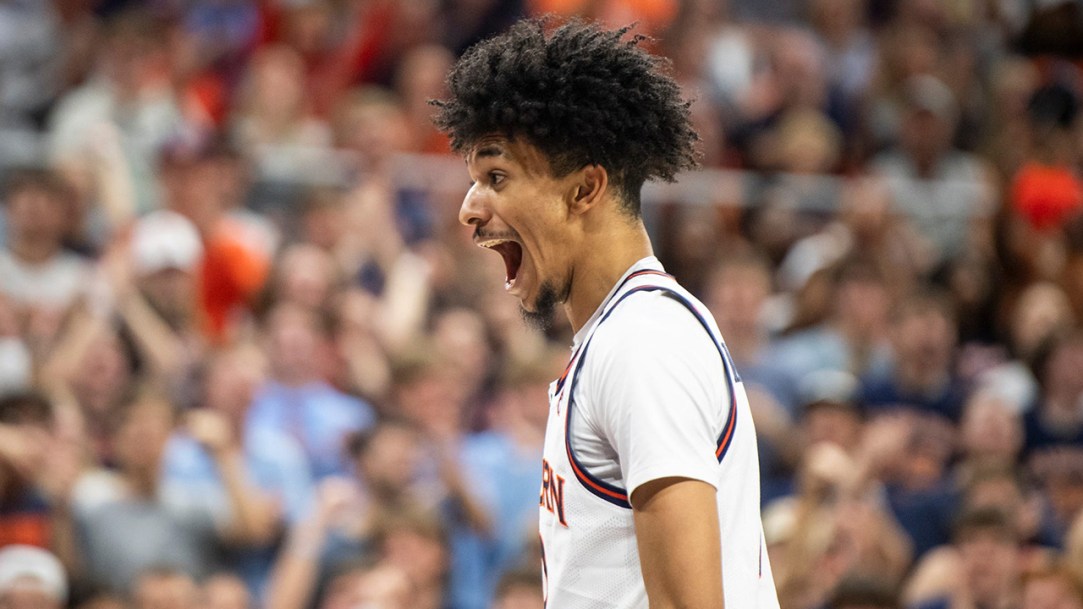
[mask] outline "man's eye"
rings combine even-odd
[[[502,182],[507,178],[504,175],[496,172],[491,172],[489,175],[491,184],[495,186]]]

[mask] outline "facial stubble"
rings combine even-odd
[[[545,282],[540,285],[538,294],[534,302],[533,310],[528,310],[525,306],[520,305],[520,314],[526,324],[532,328],[541,331],[546,331],[551,327],[556,308],[563,300],[550,282]]]

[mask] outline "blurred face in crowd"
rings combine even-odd
[[[221,573],[211,577],[203,584],[202,589],[204,604],[204,609],[249,609],[252,605],[252,600],[247,588],[241,579],[231,574]]]
[[[1057,346],[1046,363],[1045,368],[1044,390],[1047,397],[1052,401],[1057,402],[1059,407],[1072,410],[1078,412],[1083,404],[1083,376],[1080,372],[1083,368],[1083,336],[1078,335]]]
[[[109,409],[116,405],[133,380],[132,370],[126,354],[119,338],[114,332],[106,331],[93,338],[76,368],[72,385],[78,400],[89,420],[100,421]]]
[[[171,571],[143,573],[135,582],[132,593],[134,609],[198,609],[200,602],[199,588],[191,577],[184,573]]]
[[[771,279],[769,269],[762,265],[751,262],[736,262],[722,265],[711,277],[708,284],[707,304],[724,336],[732,332],[746,333],[752,331],[758,331],[761,327],[762,308],[771,293]]]
[[[376,93],[368,97],[362,94],[362,98],[354,102],[343,110],[339,128],[339,137],[345,147],[360,154],[363,164],[369,167],[379,166],[395,154],[408,148],[410,141],[410,132],[404,112],[395,100],[384,98]]]
[[[238,418],[243,416],[251,402],[255,391],[264,380],[266,375],[266,362],[262,354],[254,348],[242,348],[224,353],[213,360],[205,382],[206,398],[206,406]]]
[[[1031,356],[1040,346],[1042,342],[1057,332],[1066,330],[1074,321],[1070,301],[1062,288],[1053,283],[1041,282],[1030,286],[1024,290],[1013,310],[1010,328],[1010,336],[1014,350],[1018,357],[1025,359]]]
[[[453,368],[431,363],[413,379],[396,387],[396,401],[401,413],[408,419],[423,429],[444,432],[457,432],[462,427],[465,404],[465,395],[461,388],[461,383]]]
[[[926,163],[931,163],[938,159],[949,147],[954,126],[953,122],[929,110],[923,109],[911,109],[905,114],[902,125],[901,141],[904,148],[919,164]]]
[[[836,295],[836,316],[843,323],[866,335],[877,334],[885,327],[890,303],[890,297],[885,285],[877,279],[864,277],[843,278],[838,285]]]
[[[386,562],[406,573],[413,585],[420,588],[427,588],[440,585],[448,566],[448,552],[441,540],[409,527],[400,527],[388,532],[383,542],[382,553]]]
[[[954,322],[938,310],[931,308],[907,311],[893,324],[892,339],[896,360],[923,370],[948,371],[956,342],[956,330]]]
[[[311,244],[328,251],[333,250],[345,232],[344,228],[346,216],[342,193],[324,191],[312,196],[313,200],[306,204],[301,219],[301,241]]]
[[[374,432],[363,452],[358,458],[358,464],[366,485],[379,497],[390,499],[398,497],[413,483],[421,461],[418,433],[407,426],[392,424],[381,424]]]
[[[891,193],[884,181],[869,177],[864,177],[847,182],[844,187],[840,217],[859,242],[879,246],[885,245],[883,240],[891,219]]]
[[[166,401],[155,398],[142,398],[127,406],[118,415],[118,421],[113,436],[113,453],[121,470],[150,478],[156,478],[164,448],[173,429],[174,418],[172,408]],[[153,609],[159,609],[156,605]]]
[[[949,420],[938,415],[914,415],[909,440],[900,469],[903,483],[914,489],[929,488],[934,486],[943,479],[949,460],[954,451],[955,439],[955,427]]]
[[[113,30],[104,48],[104,72],[122,98],[132,98],[148,85],[161,84],[169,75],[169,58],[165,46],[166,32],[149,18],[141,14],[122,17]]]
[[[266,49],[258,53],[252,60],[249,87],[247,94],[250,110],[257,120],[261,118],[271,122],[270,126],[282,126],[280,122],[297,118],[303,106],[305,77],[303,60],[297,53],[287,46],[279,46]]]
[[[990,394],[978,392],[971,396],[965,405],[960,427],[960,437],[966,457],[996,463],[1013,464],[1022,446],[1023,434],[1021,419],[996,397]]]
[[[446,311],[439,316],[434,323],[433,336],[436,348],[446,360],[450,364],[463,375],[478,382],[489,368],[491,353],[484,322],[479,314],[469,309],[460,308]]]
[[[1042,506],[1025,495],[1024,491],[1010,474],[1007,472],[1002,475],[992,475],[976,481],[968,486],[964,500],[966,510],[985,509],[997,509],[1007,514],[1022,538],[1026,539],[1035,534],[1041,526]]]
[[[266,328],[266,347],[272,374],[277,380],[288,383],[298,383],[309,382],[320,377],[321,368],[327,355],[324,351],[326,338],[319,326],[319,321],[313,313],[295,305],[283,304],[275,307],[269,317]]]
[[[5,214],[6,230],[13,243],[31,242],[38,245],[47,244],[58,249],[67,226],[69,207],[63,199],[43,188],[27,187],[11,193],[6,199]]]
[[[317,247],[303,244],[298,244],[289,247],[283,254],[276,270],[278,277],[278,300],[290,302],[314,310],[320,309],[327,302],[334,288],[336,271],[335,262],[329,253]]]
[[[806,407],[801,419],[802,427],[806,441],[810,446],[823,442],[831,443],[847,451],[855,449],[860,441],[862,430],[862,418],[854,406],[850,404],[827,402],[821,402]]]
[[[408,110],[419,112],[423,111],[426,118],[431,111],[428,100],[441,99],[446,96],[445,78],[454,61],[454,55],[441,45],[420,45],[410,50],[404,57],[396,75],[396,89]]]
[[[199,150],[192,150],[187,157],[183,151],[176,154],[177,158],[166,161],[160,172],[169,208],[187,217],[203,235],[212,234],[223,212],[240,201],[243,190],[243,170],[239,161],[226,154],[214,152],[209,154]]]
[[[9,406],[0,425],[14,436],[26,440],[16,447],[17,462],[23,467],[17,467],[4,458],[0,458],[0,497],[4,496],[5,486],[14,482],[17,489],[26,483],[31,483],[46,460],[54,438],[57,427],[51,405],[41,399],[28,396]]]
[[[994,603],[1013,590],[1018,581],[1018,546],[1008,533],[992,529],[978,529],[967,533],[957,545],[963,564],[965,582],[976,603],[983,605]]]

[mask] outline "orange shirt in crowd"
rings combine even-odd
[[[1083,183],[1068,167],[1052,166],[1031,162],[1022,167],[1014,178],[1011,187],[1011,200],[1014,210],[1024,218],[1035,230],[1046,231],[1058,229],[1075,213],[1083,211]]]
[[[228,339],[231,322],[235,317],[238,310],[248,309],[258,293],[262,290],[270,268],[270,259],[241,234],[237,225],[229,220],[223,220],[215,231],[204,240],[204,250],[200,278],[200,306],[207,336],[216,344]]]

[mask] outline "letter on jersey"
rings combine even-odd
[[[556,515],[560,524],[565,527],[569,526],[565,520],[564,497],[564,489],[565,479],[555,473],[547,461],[543,459],[542,481],[539,505]]]

